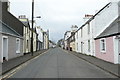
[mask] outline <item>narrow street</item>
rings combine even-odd
[[[34,59],[29,63],[25,66],[20,69],[21,70],[16,71],[16,73],[10,76],[12,77],[9,78],[114,78],[116,77],[106,72],[91,64],[69,53],[68,53],[65,51],[59,48],[54,48],[56,49],[51,49],[47,52],[43,54],[35,59]]]

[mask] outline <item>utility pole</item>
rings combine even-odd
[[[32,0],[32,31],[31,44],[31,54],[33,57],[33,32],[34,20],[34,0]]]

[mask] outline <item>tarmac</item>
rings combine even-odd
[[[12,59],[11,59],[8,61],[6,61],[2,63],[2,75],[6,73],[20,65],[26,62],[27,61],[31,60],[32,59],[37,56],[46,51],[47,50],[42,50],[40,51],[34,52],[32,57],[31,54],[32,53],[26,54],[25,55]]]
[[[75,52],[71,51],[66,51],[69,53],[73,54],[78,57],[96,66],[104,70],[105,71],[106,71],[118,77],[120,77],[120,64],[115,64],[102,60],[92,56],[89,56],[85,54]]]
[[[111,63],[109,62],[104,61],[95,57],[86,55],[85,54],[77,53],[78,52],[67,51],[67,52],[72,54],[90,63],[108,72],[118,77],[120,77],[120,72],[119,74],[120,70],[120,65]],[[43,50],[41,51],[35,52],[33,56],[30,55],[32,54],[27,54],[20,57],[15,58],[8,61],[5,61],[2,65],[2,74],[4,74],[15,68],[20,65],[26,62],[27,61],[31,60],[32,59],[37,56],[46,51],[47,50]]]

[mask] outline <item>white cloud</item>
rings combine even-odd
[[[108,0],[34,0],[35,2],[35,16],[41,15],[39,16],[43,17],[41,19],[37,19],[38,25],[39,25],[45,29],[49,28],[52,32],[51,33],[51,37],[56,36],[57,36],[57,38],[55,38],[56,41],[59,35],[60,36],[62,36],[64,32],[65,31],[70,29],[71,25],[75,25],[76,24],[80,26],[82,24],[82,20],[85,14],[94,14],[96,10],[99,10],[100,9],[108,3]],[[32,0],[10,0],[11,4],[11,12],[17,16],[23,14],[27,15],[31,20],[31,4]],[[60,32],[60,33],[57,32],[61,31]]]

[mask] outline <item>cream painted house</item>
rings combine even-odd
[[[26,53],[30,53],[31,51],[31,31],[29,22],[28,17],[27,19],[25,15],[21,15],[20,17],[19,15],[19,20],[25,25],[24,28],[23,35],[24,33],[24,40],[23,45],[24,43],[23,52]]]
[[[33,51],[36,52],[37,50],[37,35],[36,28],[34,28],[33,35]]]
[[[45,49],[49,49],[49,32],[47,31],[48,32],[43,32],[43,48]]]

